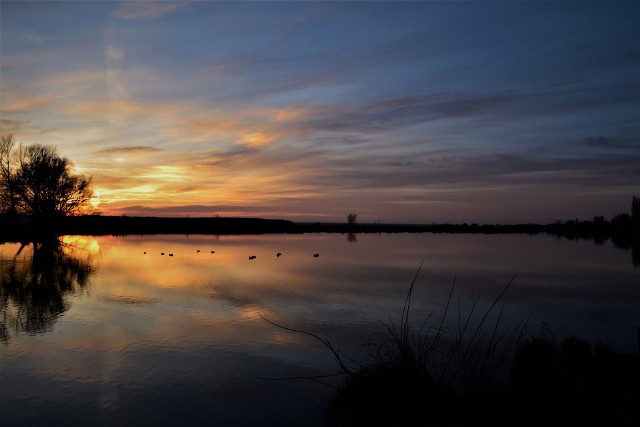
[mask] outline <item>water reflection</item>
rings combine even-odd
[[[83,259],[73,244],[64,240],[52,239],[41,242],[25,243],[18,245],[14,255],[0,258],[0,340],[8,341],[12,335],[21,333],[34,334],[49,331],[58,317],[69,308],[67,295],[85,287],[93,270],[89,259]]]
[[[636,237],[630,234],[628,235],[617,235],[612,238],[613,245],[617,248],[627,251],[630,250],[633,267],[635,269],[640,267],[640,240]]]
[[[245,426],[318,425],[325,398],[329,398],[332,390],[318,383],[270,381],[258,379],[334,373],[335,359],[314,340],[275,328],[263,320],[258,313],[280,324],[311,332],[328,340],[349,358],[390,320],[398,321],[408,286],[421,260],[425,260],[412,299],[412,325],[417,331],[428,316],[439,319],[456,275],[456,307],[467,315],[473,294],[482,297],[476,312],[481,314],[515,273],[519,276],[502,300],[505,306],[502,322],[506,328],[529,317],[532,330],[547,321],[559,337],[575,335],[589,341],[602,341],[621,351],[635,351],[640,290],[626,254],[607,242],[602,247],[586,241],[556,240],[553,236],[403,234],[359,234],[357,244],[349,244],[348,235],[332,234],[239,236],[102,236],[93,238],[65,237],[60,245],[6,244],[0,246],[3,327],[12,340],[0,348],[1,375],[0,411],[3,425],[112,425],[192,425]],[[453,308],[449,319],[454,330],[459,321]],[[26,325],[28,317],[48,319]]]

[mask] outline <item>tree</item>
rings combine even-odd
[[[3,211],[9,213],[22,213],[38,217],[49,218],[57,216],[77,215],[88,211],[93,192],[91,186],[91,178],[72,173],[73,163],[68,159],[59,156],[55,147],[42,145],[20,146],[14,151],[15,142],[12,135],[6,135],[1,137],[0,150],[0,171],[2,175],[0,186],[0,200]]]
[[[349,213],[347,216],[347,222],[349,225],[353,225],[356,223],[357,219],[357,214],[353,213]]]
[[[13,137],[10,133],[9,135],[2,135],[0,138],[0,212],[5,213],[10,213],[15,214],[16,210],[15,201],[15,189],[12,159],[12,152],[15,142]]]

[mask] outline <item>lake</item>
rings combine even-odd
[[[631,252],[616,248],[609,242],[571,241],[546,236],[425,234],[320,234],[247,236],[161,235],[113,237],[64,236],[61,245],[26,245],[7,243],[0,245],[1,300],[0,349],[0,412],[2,425],[178,425],[255,426],[319,425],[324,405],[334,389],[309,380],[280,378],[334,373],[338,370],[330,352],[312,337],[278,328],[262,318],[325,338],[347,355],[358,357],[357,349],[377,332],[384,332],[384,323],[399,321],[409,285],[422,262],[411,301],[411,322],[418,328],[432,312],[431,323],[439,323],[453,286],[452,300],[445,323],[455,329],[459,317],[465,319],[476,297],[480,299],[470,322],[477,323],[506,285],[512,283],[492,313],[503,310],[498,324],[508,329],[526,321],[528,334],[536,334],[544,322],[560,338],[574,335],[586,340],[603,342],[622,352],[637,352],[636,330],[640,325],[640,269],[634,268]]]

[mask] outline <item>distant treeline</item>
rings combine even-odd
[[[571,220],[563,222],[559,221],[549,224],[476,224],[440,224],[418,225],[382,224],[332,224],[326,223],[304,224],[297,224],[298,228],[304,232],[370,233],[419,233],[428,232],[432,233],[471,234],[527,234],[532,235],[544,233],[571,240],[584,239],[594,240],[599,245],[611,239],[615,245],[621,248],[628,249],[635,243],[640,243],[640,221],[626,214],[621,214],[608,221],[601,217],[597,217],[590,221]]]
[[[600,244],[611,239],[616,246],[627,249],[640,242],[640,224],[639,217],[626,214],[619,214],[610,221],[598,216],[591,221],[573,220],[548,224],[437,224],[415,225],[369,223],[298,223],[286,220],[279,220],[252,218],[182,218],[105,216],[95,215],[60,217],[44,222],[29,216],[18,216],[0,215],[0,240],[37,240],[41,236],[77,234],[82,235],[201,234],[223,235],[228,234],[306,233],[461,233],[484,234],[537,234],[544,233],[570,239],[591,239]]]
[[[18,215],[19,216],[0,215],[0,240],[10,240],[15,238],[37,240],[42,236],[83,235],[131,235],[154,234],[243,234],[290,233],[295,225],[292,221],[251,218],[179,218],[112,216],[91,215],[50,218],[45,221],[34,217]]]

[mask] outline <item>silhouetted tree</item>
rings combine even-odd
[[[0,151],[1,174],[0,195],[2,211],[9,213],[22,213],[33,216],[46,218],[79,214],[88,210],[93,193],[91,186],[91,178],[74,174],[72,170],[73,166],[71,160],[59,156],[55,147],[42,145],[20,146],[15,150],[15,142],[12,135],[6,135],[1,138]]]
[[[631,214],[633,221],[637,223],[638,222],[640,221],[640,198],[634,195],[633,197],[631,210]]]
[[[347,216],[347,222],[349,225],[353,225],[356,223],[357,219],[357,214],[353,213],[349,213]]]
[[[0,213],[7,213],[16,214],[16,203],[15,186],[12,160],[12,150],[15,143],[12,134],[7,135],[2,135],[0,138]]]

